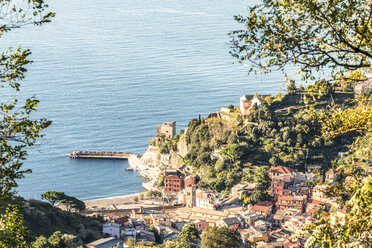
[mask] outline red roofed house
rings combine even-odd
[[[263,202],[255,205],[251,208],[250,209],[251,212],[255,212],[257,215],[261,215],[265,217],[266,218],[271,214],[272,210],[272,204],[269,202]]]
[[[201,232],[205,229],[205,228],[209,226],[209,223],[203,220],[198,220],[194,222],[196,227],[200,233]]]
[[[193,176],[187,176],[184,180],[184,185],[185,187],[195,185],[196,183],[196,179],[197,179],[195,175],[191,175]]]
[[[269,175],[272,180],[278,179],[282,180],[286,182],[288,182],[290,181],[290,177],[294,171],[295,170],[286,167],[280,166],[276,166],[278,167],[271,167],[269,170]]]
[[[165,193],[174,193],[179,191],[182,190],[183,186],[183,181],[180,176],[176,175],[167,175],[164,179],[164,189]]]
[[[305,209],[306,196],[279,196],[277,202],[277,209],[296,209],[300,211],[303,213]]]

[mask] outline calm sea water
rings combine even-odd
[[[52,23],[41,27],[29,27],[10,32],[0,39],[0,48],[21,45],[32,50],[34,63],[31,67],[22,88],[22,96],[36,95],[41,101],[37,116],[52,119],[53,125],[45,131],[46,137],[29,151],[29,157],[23,167],[32,169],[33,173],[20,180],[19,194],[26,198],[38,198],[42,192],[49,190],[59,190],[84,200],[141,192],[142,181],[137,172],[124,172],[128,165],[127,161],[101,160],[70,160],[65,154],[78,150],[117,150],[143,153],[156,132],[156,126],[166,121],[177,121],[177,130],[184,129],[189,120],[200,114],[204,116],[230,104],[238,104],[240,95],[258,92],[264,94],[280,91],[284,76],[278,73],[268,75],[248,76],[246,67],[236,64],[229,54],[229,41],[228,32],[238,27],[232,17],[238,13],[244,13],[249,1],[206,1],[150,0],[140,1],[108,0],[104,1],[92,0],[49,0],[50,8],[58,14]]]

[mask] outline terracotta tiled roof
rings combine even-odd
[[[294,172],[294,170],[286,167],[280,166],[276,166],[278,167],[271,167],[269,170],[270,173],[288,174],[292,174],[290,173]]]
[[[272,203],[268,201],[266,201],[258,203],[254,206],[265,206],[269,207],[273,205]]]
[[[325,173],[328,174],[334,175],[335,174],[335,170],[331,169],[332,170],[329,170]]]
[[[249,210],[257,212],[264,212],[270,209],[269,208],[268,206],[263,206],[255,205]]]
[[[310,204],[318,205],[322,204],[322,202],[318,200],[313,199],[309,199],[308,202]]]
[[[180,179],[180,177],[176,175],[169,175],[164,178],[168,179]]]

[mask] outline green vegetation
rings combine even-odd
[[[41,198],[47,200],[53,206],[57,203],[64,198],[65,198],[65,196],[64,192],[56,191],[47,191],[41,194]]]
[[[31,116],[36,110],[39,102],[35,97],[31,97],[25,100],[24,103],[19,103],[16,94],[18,94],[21,86],[20,81],[24,79],[27,71],[26,66],[32,62],[29,58],[31,53],[29,49],[23,49],[19,47],[14,50],[1,51],[0,58],[0,88],[12,93],[0,105],[0,127],[1,131],[0,142],[0,151],[1,155],[0,166],[0,247],[25,247],[29,246],[25,242],[28,232],[23,225],[22,215],[18,213],[18,208],[12,200],[16,193],[15,189],[18,185],[16,181],[22,178],[32,170],[23,170],[22,165],[27,156],[26,149],[34,145],[37,140],[43,136],[42,131],[52,123],[45,119],[35,119]],[[46,12],[47,6],[43,0],[31,0],[27,1],[0,1],[1,15],[0,37],[16,28],[20,28],[29,24],[40,25],[50,22],[52,17],[54,17],[54,13],[50,12]]]
[[[184,226],[182,230],[179,234],[176,240],[172,241],[170,245],[169,246],[173,248],[190,248],[197,247],[197,243],[200,239],[200,237],[197,229],[194,223],[189,223]]]
[[[85,243],[91,242],[102,237],[101,233],[103,220],[102,218],[91,217],[87,217],[76,212],[72,212],[64,211],[59,208],[55,207],[48,203],[36,200],[25,201],[21,200],[17,203],[21,206],[19,213],[23,216],[25,225],[29,231],[27,238],[28,241],[32,241],[41,236],[47,237],[51,236],[54,232],[59,231],[64,234],[72,235],[77,237],[77,239]]]
[[[231,32],[232,47],[231,54],[240,62],[249,66],[250,71],[269,72],[273,70],[284,70],[291,65],[298,68],[297,74],[301,75],[304,80],[317,81],[325,76],[331,81],[346,82],[356,78],[362,78],[369,72],[365,69],[371,68],[372,48],[372,23],[371,19],[372,7],[370,1],[360,0],[352,0],[348,1],[342,0],[327,1],[313,0],[293,0],[289,1],[269,0],[264,0],[259,4],[249,7],[247,18],[239,15],[234,18],[245,28]]]
[[[63,234],[59,231],[57,231],[47,239],[46,237],[42,236],[41,236],[34,242],[31,244],[36,248],[58,248],[62,247],[71,248],[77,247],[81,248],[84,246],[83,245],[75,236],[66,234]]]
[[[215,227],[207,227],[204,231],[202,237],[201,248],[227,248],[225,247],[234,248],[238,248],[242,245],[241,244],[240,234],[232,229],[227,227],[223,227],[219,228]]]
[[[162,241],[161,237],[158,231],[154,225],[151,225],[148,229],[148,231],[153,232],[155,236],[155,239],[156,243],[161,243]]]
[[[257,129],[247,129],[246,133],[253,137],[265,136],[267,142],[265,146],[257,145],[264,149],[271,164],[281,163],[299,169],[306,163],[316,162],[337,169],[341,176],[341,181],[336,184],[327,186],[326,192],[329,197],[335,197],[337,203],[329,213],[332,218],[324,218],[319,214],[318,219],[308,230],[306,247],[370,247],[372,223],[371,198],[371,170],[372,160],[371,151],[372,121],[371,90],[365,90],[359,99],[354,99],[354,95],[348,94],[358,82],[366,81],[371,78],[372,40],[372,1],[356,0],[347,1],[343,0],[327,1],[294,0],[290,1],[263,0],[261,4],[250,7],[248,17],[236,16],[236,20],[245,27],[230,33],[233,48],[231,54],[240,62],[249,66],[250,72],[259,70],[265,73],[275,70],[282,70],[286,73],[286,67],[290,65],[295,66],[304,83],[311,83],[304,93],[304,86],[294,92],[295,83],[288,77],[288,94],[282,98],[266,101],[269,109],[275,113],[273,120],[279,126],[272,125],[266,130],[258,130],[265,120],[260,119]],[[334,222],[330,221],[340,210],[345,217]],[[266,161],[264,154],[259,154],[259,159]],[[345,152],[344,156],[338,157],[336,152]]]
[[[200,186],[219,192],[228,193],[233,186],[241,181],[254,182],[254,174],[263,166],[287,166],[299,170],[304,170],[306,164],[318,163],[328,165],[337,157],[339,151],[347,150],[349,145],[365,130],[369,127],[370,119],[368,107],[358,107],[359,102],[354,99],[354,93],[336,89],[329,90],[322,81],[306,88],[302,86],[301,90],[292,90],[286,94],[279,94],[275,97],[262,99],[265,107],[251,111],[248,116],[242,116],[238,113],[232,113],[231,122],[217,118],[203,119],[196,118],[190,121],[188,128],[180,138],[186,141],[188,154],[183,158],[185,164],[201,177]],[[350,125],[358,117],[359,130],[346,131],[336,137],[322,138],[322,132],[331,126],[330,121],[337,122],[337,118],[333,113],[337,110],[331,106],[339,106],[337,111],[350,118],[355,118],[349,121]],[[268,198],[266,191],[270,183],[260,184],[254,194],[245,198],[245,202],[255,202]],[[220,159],[212,158],[211,154],[219,152]],[[344,110],[349,112],[343,113]]]

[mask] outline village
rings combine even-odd
[[[131,211],[129,216],[124,217],[113,213],[104,214],[107,223],[103,225],[103,235],[110,236],[87,245],[89,247],[111,247],[102,245],[122,243],[131,239],[138,242],[142,241],[155,243],[159,241],[154,232],[148,230],[152,226],[156,228],[163,242],[176,239],[183,227],[189,222],[193,222],[201,234],[207,226],[228,227],[240,233],[244,244],[254,242],[257,247],[274,248],[280,247],[291,248],[303,247],[306,240],[290,238],[301,228],[312,223],[313,217],[321,211],[326,213],[334,203],[333,199],[325,197],[322,187],[312,189],[308,186],[322,177],[318,174],[321,169],[319,165],[309,165],[305,173],[297,172],[288,168],[280,166],[270,168],[271,188],[272,201],[266,201],[246,206],[242,202],[242,195],[252,193],[255,184],[240,183],[233,188],[230,195],[226,196],[213,192],[197,189],[198,176],[188,176],[184,178],[175,171],[170,171],[164,180],[166,194],[176,198],[174,202],[175,208],[164,210],[146,210],[142,208]],[[332,169],[327,171],[324,179],[326,184],[335,184],[340,176],[337,171]],[[329,216],[333,222],[342,221],[343,210],[339,209],[336,216]]]
[[[149,244],[157,244],[175,239],[187,223],[194,223],[199,233],[202,234],[204,229],[210,226],[221,227],[228,227],[239,233],[244,247],[249,247],[253,243],[256,247],[273,248],[293,248],[304,247],[306,240],[296,237],[296,233],[300,231],[305,227],[312,224],[315,216],[322,214],[324,218],[328,218],[335,223],[342,220],[345,209],[337,209],[336,214],[327,214],[332,206],[337,206],[336,199],[326,196],[325,191],[327,185],[332,185],[338,182],[340,178],[340,172],[334,169],[324,169],[321,164],[310,164],[306,166],[305,171],[301,172],[278,164],[269,168],[268,172],[270,180],[269,194],[271,199],[253,204],[244,204],[244,198],[249,197],[254,191],[256,183],[243,181],[232,187],[229,195],[223,194],[200,188],[198,184],[200,179],[199,175],[189,173],[185,170],[174,168],[160,168],[156,166],[140,164],[143,158],[137,155],[129,159],[133,168],[140,170],[143,176],[149,179],[144,185],[148,192],[156,192],[154,185],[158,184],[159,173],[163,173],[161,197],[155,197],[159,203],[153,207],[148,205],[126,210],[125,214],[118,211],[109,211],[101,212],[107,222],[103,227],[102,233],[106,237],[87,245],[87,247],[115,247],[119,244],[123,247],[132,247],[137,242],[143,242]],[[263,105],[257,93],[252,96],[244,95],[240,100],[240,110],[242,115],[248,115],[254,106],[260,109]],[[160,141],[161,137],[171,139],[175,136],[175,122],[169,122],[158,126],[155,142]],[[211,159],[224,159],[219,154],[223,147],[212,152]],[[215,114],[220,118],[226,117],[229,110],[223,108]],[[162,154],[157,160],[169,163],[170,157]],[[350,183],[353,179],[345,178],[345,184]],[[154,201],[154,195],[147,194],[150,198]],[[196,243],[195,247],[201,245]]]

